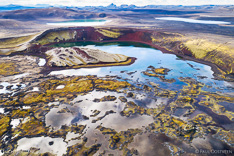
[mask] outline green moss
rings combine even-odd
[[[219,66],[220,67],[226,67],[226,69],[227,73],[231,73],[233,69],[234,49],[234,48],[228,46],[223,44],[219,44],[202,39],[190,39],[185,42],[184,43],[185,47],[187,47],[192,53],[195,57],[196,58],[211,62]]]
[[[97,31],[103,35],[111,38],[117,38],[121,36],[123,34],[117,29],[108,29],[110,30],[106,29],[98,29]]]
[[[181,155],[181,154],[185,152],[182,150],[182,149],[171,143],[165,143],[165,144],[169,149],[171,151],[171,155],[175,156],[176,155]]]
[[[28,116],[31,110],[30,109],[26,110],[22,110],[18,109],[17,110],[13,110],[11,114],[12,119],[13,118],[17,118],[15,119],[20,118],[24,118]]]
[[[211,119],[213,118],[205,114],[199,114],[192,119],[189,119],[192,121],[197,124],[205,125],[206,124],[215,124],[215,122]]]
[[[160,79],[161,81],[171,83],[175,82],[175,79],[171,78],[173,79],[167,79],[166,80],[165,75],[167,75],[170,70],[166,68],[154,68],[153,66],[149,66],[147,71],[143,71],[142,73],[147,76],[152,77],[156,77]]]
[[[34,35],[28,35],[30,36],[15,37],[16,38],[2,39],[0,41],[0,49],[3,48],[13,48],[18,46],[31,40],[36,36]]]
[[[131,86],[128,82],[124,81],[110,80],[106,80],[98,79],[94,81],[95,84],[95,88],[99,90],[106,90],[117,91],[121,89],[126,88]]]
[[[224,130],[220,128],[216,131],[218,132],[213,136],[216,138],[223,141],[224,142],[225,142],[231,146],[234,146],[234,131],[232,130]]]
[[[92,80],[83,80],[75,81],[77,80],[73,80],[71,81],[63,81],[59,82],[60,84],[58,85],[63,84],[65,84],[65,87],[62,89],[57,89],[53,88],[46,90],[46,95],[48,96],[59,95],[64,96],[68,93],[79,93],[88,92],[94,89],[93,88]]]
[[[151,124],[146,128],[154,132],[159,132],[164,133],[168,136],[170,136],[170,137],[189,141],[193,140],[193,137],[196,131],[196,128],[193,123],[190,123],[179,119],[174,117],[172,117],[168,114],[164,113],[160,113],[154,123]]]
[[[79,143],[72,146],[68,147],[67,151],[66,156],[91,156],[95,154],[99,149],[101,146],[101,144],[96,144],[89,147],[85,146],[86,142],[87,142],[87,138],[85,138],[82,143]]]
[[[129,101],[131,102],[127,102],[125,107],[123,111],[122,110],[121,115],[123,115],[129,117],[131,115],[135,114],[139,114],[141,115],[146,114],[146,109],[143,109],[145,108],[139,106],[134,103],[135,102]]]
[[[43,122],[40,121],[33,117],[29,118],[25,123],[21,123],[18,127],[18,128],[15,129],[13,133],[14,135],[18,134],[20,136],[34,136],[43,135],[47,133],[48,129],[49,128],[45,128]]]
[[[66,139],[66,136],[68,132],[72,132],[76,134],[82,134],[84,130],[86,127],[86,125],[73,125],[69,126],[63,125],[61,128],[61,129],[55,131],[51,131],[47,133],[48,136],[53,137],[58,137],[58,136],[63,138]]]
[[[53,80],[48,80],[39,84],[42,91],[43,92],[36,92],[26,93],[18,100],[24,104],[30,104],[34,103],[47,102],[54,101],[54,99],[61,99],[70,100],[76,97],[78,92],[78,94],[85,93],[89,92],[95,89],[100,90],[107,90],[118,91],[121,89],[126,88],[131,86],[128,82],[124,81],[110,80],[104,80],[90,77],[86,76],[88,77],[82,77],[68,78],[64,80],[59,80],[51,79]],[[62,89],[55,89],[60,85],[66,86]]]
[[[22,98],[19,100],[25,104],[37,103],[41,102],[45,102],[54,101],[52,100],[56,97],[62,97],[73,98],[76,96],[72,96],[77,93],[81,93],[88,92],[93,90],[93,85],[92,80],[81,80],[78,78],[72,78],[74,79],[58,80],[49,80],[44,82],[40,84],[40,86],[44,92],[40,93],[28,93]],[[62,89],[56,89],[57,85],[58,87],[60,85],[64,85],[66,86]]]
[[[55,32],[50,32],[45,35],[44,37],[40,38],[37,42],[42,45],[48,44],[54,42],[67,41],[75,38],[75,31],[53,31]]]
[[[126,151],[128,146],[133,140],[135,135],[136,135],[142,132],[142,130],[138,129],[129,129],[126,131],[117,132],[114,130],[109,128],[101,127],[103,126],[99,126],[96,128],[102,132],[102,134],[106,135],[104,134],[109,134],[110,138],[109,136],[109,147],[114,150],[115,149],[119,149],[125,151]]]
[[[115,101],[117,98],[114,96],[113,96],[107,95],[109,96],[105,96],[100,99],[95,98],[94,101],[95,102],[100,102],[111,101]]]
[[[10,156],[17,156],[15,155],[20,156],[55,156],[57,155],[48,152],[44,153],[40,153],[39,150],[40,149],[34,148],[30,148],[30,150],[28,151],[17,151],[7,155]]]
[[[1,136],[8,130],[10,119],[9,117],[4,115],[0,114],[0,136]]]
[[[18,71],[17,73],[16,67],[14,63],[0,63],[0,75],[7,76],[18,74],[20,73]]]
[[[173,91],[166,89],[159,89],[155,90],[155,96],[163,97],[172,98],[176,96],[177,95],[177,91]]]
[[[220,115],[224,115],[230,119],[232,122],[234,119],[234,112],[230,111],[225,109],[224,106],[218,104],[218,102],[223,101],[231,102],[228,100],[234,100],[234,98],[230,97],[221,96],[223,97],[212,95],[213,94],[208,95],[210,94],[204,96],[206,97],[198,103],[209,108],[215,113]]]

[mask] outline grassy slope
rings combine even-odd
[[[227,46],[228,45],[219,44],[202,39],[193,39],[185,42],[184,45],[192,52],[195,57],[196,58],[211,62],[219,66],[226,66],[227,70],[227,73],[233,73],[234,63],[234,48]]]
[[[37,34],[30,35],[28,36],[24,36],[12,38],[0,39],[0,55],[8,55],[14,52],[25,50],[27,47],[27,43],[28,43],[32,40],[38,35],[41,33],[37,33]]]

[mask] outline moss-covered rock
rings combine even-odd
[[[10,118],[7,116],[0,114],[0,137],[6,132],[7,132],[10,122],[9,124],[10,121]]]
[[[16,67],[14,63],[9,63],[11,62],[7,63],[0,63],[0,75],[4,76],[8,76],[18,74],[20,73],[16,70]]]

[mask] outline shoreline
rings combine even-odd
[[[85,42],[95,42],[99,43],[118,42],[132,42],[145,44],[151,47],[159,50],[163,53],[173,54],[177,56],[181,57],[181,59],[192,61],[210,66],[212,71],[214,72],[213,75],[216,79],[222,79],[228,81],[233,81],[231,76],[227,78],[224,76],[228,75],[228,71],[227,70],[225,71],[219,67],[220,66],[216,64],[208,61],[196,58],[191,53],[191,51],[188,51],[185,46],[185,48],[178,48],[179,45],[184,43],[180,41],[178,41],[175,46],[170,49],[164,46],[168,46],[166,44],[161,42],[155,43],[151,40],[150,39],[146,39],[146,41],[139,37],[142,34],[151,37],[152,34],[159,33],[159,35],[166,35],[161,32],[150,29],[143,29],[115,27],[109,27],[111,28],[103,27],[65,27],[63,28],[59,28],[49,29],[44,31],[39,34],[37,33],[33,39],[24,43],[29,45],[25,50],[21,51],[13,52],[9,55],[1,55],[2,57],[7,56],[13,56],[18,54],[27,55],[32,55],[39,56],[44,55],[40,52],[41,53],[30,52],[30,48],[35,48],[33,51],[38,51],[37,47],[38,48],[42,48],[46,49],[51,45],[59,43]],[[57,42],[51,42],[47,44],[41,45],[40,43],[39,45],[35,44],[38,40],[42,39],[51,32],[56,33],[60,31],[69,31],[67,32],[75,31],[79,31],[83,33],[86,32],[86,35],[93,32],[93,33],[98,33],[95,31],[102,29],[112,30],[117,29],[122,33],[128,32],[125,34],[119,36],[121,37],[115,38],[107,37],[104,35],[102,35],[102,40],[95,38],[93,40],[92,36],[88,36],[88,37],[84,39],[83,37],[77,38],[69,38],[64,40],[60,40]],[[134,36],[134,32],[137,36],[138,34],[137,38],[131,38],[128,36],[129,34]],[[171,42],[170,44],[175,44],[175,43]],[[38,45],[35,47],[33,47],[33,45]],[[0,40],[4,40],[5,39],[0,39]],[[229,74],[232,75],[232,73]],[[15,38],[10,38],[13,39]]]
[[[160,46],[155,44],[151,42],[151,43],[146,41],[123,39],[119,39],[101,40],[101,41],[93,39],[88,39],[84,40],[77,40],[74,42],[95,42],[99,43],[118,42],[132,42],[145,44],[160,51],[164,53],[173,54],[177,56],[182,57],[182,59],[192,61],[210,66],[212,71],[214,72],[213,74],[215,78],[221,79],[225,79],[227,81],[234,81],[223,77],[217,76],[219,75],[223,75],[224,77],[224,72],[226,76],[226,71],[224,71],[216,64],[215,64],[211,62],[196,58],[194,58],[194,57],[179,53],[177,53],[183,51],[181,50],[177,50],[177,52],[172,52],[173,49],[168,49],[164,47],[163,46],[163,45]],[[73,30],[77,28],[79,29],[86,28],[91,28],[98,29],[94,27],[71,27],[69,28],[61,28],[48,30],[49,32],[46,31],[42,34],[38,36],[35,40],[36,40],[43,36],[52,31],[67,30]],[[74,41],[58,41],[60,42],[52,43],[50,43],[42,46],[47,46],[52,45],[58,43],[71,43]],[[132,30],[135,31],[133,30],[142,31],[153,32],[155,31],[144,29],[137,29],[133,28]],[[127,29],[132,29],[130,28],[119,28],[124,30]],[[112,28],[112,27],[108,29],[117,29],[116,27]],[[104,28],[105,30],[105,27],[101,27]]]
[[[132,57],[128,57],[126,61],[120,62],[114,63],[116,62],[110,63],[100,63],[102,62],[95,64],[79,65],[68,67],[52,67],[45,65],[43,70],[39,73],[44,74],[49,74],[50,72],[57,71],[65,70],[74,69],[89,68],[107,67],[116,66],[127,66],[133,64],[135,62],[136,58]]]

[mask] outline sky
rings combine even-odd
[[[24,5],[29,6],[39,4],[59,5],[70,6],[106,6],[112,3],[113,3],[119,6],[119,5],[124,4],[129,4],[127,5],[133,4],[138,6],[153,5],[211,5],[209,4],[216,5],[234,5],[234,0],[0,0],[0,5],[6,5],[11,4]]]

